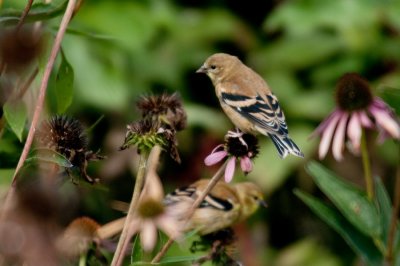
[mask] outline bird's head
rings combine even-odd
[[[235,56],[223,53],[217,53],[207,58],[203,65],[195,72],[198,73],[204,73],[208,75],[213,82],[213,83],[217,82],[221,80],[232,72],[231,69],[233,69],[236,64],[240,63],[240,60]]]
[[[260,187],[253,183],[249,182],[244,182],[235,184],[235,188],[237,192],[238,197],[242,207],[241,210],[240,220],[244,220],[253,214],[261,205],[265,207],[267,206],[264,200],[263,192]]]

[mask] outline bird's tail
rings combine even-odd
[[[278,151],[281,158],[285,158],[289,153],[299,157],[304,157],[304,155],[295,143],[287,136],[280,136],[273,134],[268,133],[269,136],[273,142]]]

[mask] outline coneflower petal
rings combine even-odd
[[[224,158],[226,157],[228,153],[224,150],[222,151],[214,152],[209,155],[205,158],[204,163],[208,166],[214,165],[215,164],[219,162]]]
[[[234,175],[236,163],[236,159],[233,155],[229,160],[226,167],[225,172],[225,182],[228,183],[232,181]]]
[[[242,171],[246,174],[247,174],[252,171],[253,166],[251,161],[249,157],[245,156],[244,156],[240,158],[240,163]]]
[[[348,113],[344,112],[346,113],[343,113],[338,124],[337,128],[335,132],[335,135],[333,139],[332,148],[332,152],[334,157],[337,161],[341,161],[343,158],[342,149],[343,151],[345,133],[347,120],[348,120]]]
[[[368,116],[365,111],[364,111],[357,112],[358,115],[362,126],[366,128],[373,128],[373,124],[369,117]]]
[[[347,130],[347,134],[349,138],[354,149],[354,151],[358,153],[360,148],[360,141],[362,132],[361,127],[361,122],[358,113],[353,113],[350,118]]]
[[[334,130],[335,129],[338,122],[338,121],[342,115],[342,111],[338,110],[335,110],[329,123],[330,124],[327,124],[325,129],[322,131],[322,135],[319,147],[319,158],[322,159],[325,157],[328,151],[331,141]]]
[[[140,238],[143,250],[147,251],[151,251],[154,247],[156,243],[157,239],[157,229],[152,220],[146,219],[146,220],[142,222],[140,236]]]
[[[376,108],[377,107],[372,106],[369,110],[375,119],[377,124],[390,134],[393,138],[398,139],[400,139],[400,128],[399,124],[388,112],[388,110],[384,110]]]

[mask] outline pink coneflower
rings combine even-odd
[[[240,161],[240,165],[243,172],[247,174],[252,171],[253,165],[251,159],[255,157],[259,153],[258,141],[256,137],[250,134],[244,134],[240,137],[236,132],[229,132],[225,137],[225,143],[219,145],[206,157],[204,162],[208,166],[214,165],[219,162],[223,159],[228,157],[228,162],[225,171],[225,182],[229,183],[233,178],[237,161]]]
[[[321,135],[321,141],[319,147],[319,158],[323,159],[327,154],[329,147],[332,141],[332,151],[334,158],[338,161],[342,160],[344,145],[347,136],[352,151],[357,154],[359,153],[362,133],[363,128],[373,129],[378,131],[380,135],[379,138],[382,142],[387,136],[396,139],[400,139],[400,128],[398,119],[395,116],[391,108],[380,98],[372,95],[368,82],[357,74],[353,73],[349,73],[342,76],[337,85],[336,90],[336,97],[337,107],[318,127],[311,136]]]

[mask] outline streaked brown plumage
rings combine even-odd
[[[284,158],[290,153],[296,156],[305,157],[297,146],[289,137],[284,114],[275,95],[273,95],[268,85],[263,78],[240,61],[237,57],[228,54],[218,53],[209,57],[197,72],[207,74],[210,78],[215,88],[216,93],[222,108],[227,115],[231,120],[242,132],[255,134],[260,133],[270,137],[275,145],[281,157]]]
[[[256,211],[260,205],[265,204],[263,200],[263,194],[260,188],[251,182],[244,182],[231,185],[224,182],[218,182],[215,186],[196,210],[193,215],[189,220],[184,231],[197,230],[200,235],[208,234],[231,226],[246,219]],[[206,187],[210,180],[208,179],[202,179],[186,187],[180,188],[169,194],[165,198],[164,202],[167,208],[174,212],[178,219],[184,219],[190,207],[193,203]]]

